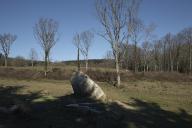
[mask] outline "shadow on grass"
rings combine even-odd
[[[192,128],[192,116],[188,114],[185,110],[180,109],[180,113],[176,113],[164,110],[156,103],[150,103],[137,99],[133,99],[133,103],[128,105],[130,105],[140,109],[134,110],[126,109],[119,105],[115,102],[111,103],[102,103],[90,100],[90,99],[79,98],[73,95],[69,95],[63,96],[53,100],[48,100],[41,102],[33,102],[36,98],[41,98],[42,96],[41,92],[32,93],[28,94],[20,94],[16,93],[25,86],[15,86],[13,87],[0,87],[0,107],[10,107],[16,104],[23,104],[31,109],[27,113],[21,116],[20,114],[4,114],[0,113],[0,128],[109,128],[170,128]],[[93,113],[80,111],[76,109],[72,109],[65,106],[68,104],[83,103],[87,102],[92,103],[90,107],[94,108],[101,112],[100,114]]]

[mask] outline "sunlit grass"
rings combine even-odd
[[[180,109],[183,109],[192,114],[192,97],[191,99],[192,93],[192,83],[188,82],[164,82],[156,81],[152,82],[148,81],[134,81],[132,82],[125,82],[123,83],[123,87],[119,88],[114,87],[111,85],[107,83],[103,82],[98,82],[98,83],[102,88],[107,95],[108,98],[112,100],[119,100],[127,103],[131,102],[133,97],[134,98],[139,99],[145,101],[154,102],[158,104],[164,109],[176,112]],[[1,85],[0,86],[24,86],[24,87],[16,93],[23,94],[29,94],[33,92],[42,92],[42,95],[42,96],[34,100],[34,102],[43,102],[48,100],[54,100],[58,97],[64,96],[73,93],[70,83],[70,81],[64,81],[50,80],[44,79],[36,81],[30,80],[26,80],[6,79],[1,79],[0,81]],[[46,93],[45,96],[43,93]]]

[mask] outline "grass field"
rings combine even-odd
[[[26,128],[39,127],[43,128],[49,127],[53,128],[72,127],[116,127],[139,128],[166,128],[177,127],[192,128],[192,82],[168,82],[156,81],[140,80],[127,82],[123,82],[123,87],[119,88],[116,88],[104,82],[97,82],[99,84],[107,95],[108,99],[105,103],[98,103],[97,107],[106,112],[102,115],[89,115],[75,111],[68,111],[68,109],[64,108],[64,104],[80,102],[85,102],[85,101],[72,95],[73,92],[69,81],[47,80],[22,80],[3,78],[0,81],[0,105],[9,107],[13,104],[24,104],[33,108],[29,113],[32,118],[24,120],[10,116],[6,118],[0,116],[0,127],[11,127]],[[138,109],[134,110],[127,110],[114,103],[117,100]],[[28,123],[24,122],[27,120]]]

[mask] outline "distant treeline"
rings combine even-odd
[[[104,67],[111,68],[115,68],[114,60],[112,59],[89,59],[89,64],[90,68],[93,67],[99,67],[106,68]],[[77,61],[75,60],[71,60],[69,61],[62,61],[62,63],[66,65],[77,66]],[[84,67],[86,62],[85,60],[80,60],[80,63],[81,67]]]
[[[21,56],[18,56],[14,58],[8,58],[9,61],[8,66],[23,67],[23,66],[27,67],[28,66],[32,66],[31,60],[27,59],[25,59],[25,58]],[[99,59],[89,59],[90,68],[91,67],[105,67],[107,66],[109,68],[114,68],[114,64],[113,61],[115,60]],[[77,66],[77,60],[71,60],[69,61],[61,61],[53,62],[49,62],[49,64],[56,66],[66,66],[64,65],[71,66]],[[44,61],[36,60],[34,60],[33,65],[34,66],[44,66]],[[0,66],[4,66],[4,58],[3,54],[0,53]],[[80,60],[81,67],[85,67],[85,60]]]
[[[8,66],[22,67],[25,66],[31,66],[31,60],[27,59],[25,59],[25,58],[21,56],[18,56],[14,58],[10,58],[9,56],[8,60],[9,60]],[[0,53],[0,66],[4,66],[5,61],[4,60],[4,55]],[[34,65],[36,66],[39,65],[43,65],[44,62],[42,61],[36,61],[38,60],[34,61]]]
[[[186,28],[174,35],[170,33],[166,34],[165,36],[158,40],[145,41],[141,43],[142,44],[136,46],[135,44],[130,43],[124,43],[120,46],[118,47],[122,50],[120,50],[119,60],[121,68],[131,70],[137,72],[141,72],[141,71],[145,72],[150,71],[168,71],[172,72],[175,71],[183,73],[188,73],[192,72],[192,28]],[[114,56],[112,51],[108,51],[106,55],[106,58],[113,59]]]

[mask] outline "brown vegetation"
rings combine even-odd
[[[191,76],[175,72],[155,72],[137,73],[127,72],[121,71],[121,73],[122,81],[126,82],[127,81],[144,80],[153,81],[170,81],[175,82],[173,81],[188,82],[186,81],[190,82],[192,81],[192,77]],[[29,79],[33,80],[34,79],[44,79],[44,72],[40,70],[27,69],[7,68],[0,68],[0,77],[5,78],[25,79]],[[101,82],[107,82],[114,85],[115,83],[116,77],[116,73],[115,71],[96,69],[89,69],[87,72],[87,73],[93,80]],[[75,70],[74,69],[58,68],[54,68],[47,73],[47,77],[48,79],[59,80],[68,80],[71,78],[72,74]]]

